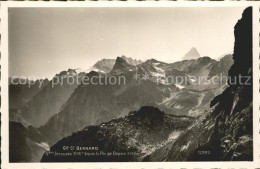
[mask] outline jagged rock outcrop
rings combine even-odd
[[[234,52],[233,56],[234,62],[233,66],[230,69],[229,73],[230,77],[234,79],[240,75],[253,77],[252,76],[252,61],[253,57],[252,44],[253,43],[252,38],[252,9],[248,8],[244,12],[241,20],[236,24],[234,34],[235,32],[235,37]],[[242,79],[242,82],[245,83],[246,79]],[[252,82],[252,79],[248,82]],[[230,85],[233,86],[238,86],[236,85]]]

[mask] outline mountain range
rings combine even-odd
[[[137,110],[146,105],[159,107],[167,114],[188,116],[197,116],[201,114],[203,109],[209,105],[211,100],[225,89],[225,85],[214,84],[200,85],[182,84],[184,85],[167,84],[165,78],[170,75],[175,76],[176,69],[184,75],[189,74],[192,76],[205,76],[210,75],[209,78],[217,75],[221,73],[226,74],[229,68],[222,69],[224,66],[220,63],[229,63],[229,67],[233,64],[232,59],[230,55],[223,58],[225,62],[218,62],[207,57],[203,57],[196,60],[191,60],[187,63],[179,63],[169,64],[155,60],[149,60],[136,66],[130,64],[121,57],[117,57],[115,65],[108,76],[113,76],[118,77],[123,75],[126,79],[126,84],[109,84],[105,85],[99,84],[90,84],[86,85],[82,84],[77,87],[59,112],[55,114],[43,125],[38,129],[49,138],[51,145],[62,138],[70,135],[74,132],[79,130],[89,125],[96,125],[110,120],[114,118],[118,118],[126,116],[130,111]],[[90,78],[94,76],[98,76],[99,73],[93,71],[85,75]],[[147,79],[141,78],[137,80],[133,78],[136,73],[141,76],[148,75]],[[156,80],[159,76],[160,80]]]
[[[35,128],[45,139],[38,141],[36,145],[44,143],[48,147],[54,144],[61,139],[70,135],[74,132],[78,131],[89,125],[97,125],[108,121],[126,116],[132,111],[138,110],[144,106],[153,106],[158,107],[169,116],[179,116],[191,119],[203,113],[205,108],[209,106],[211,100],[225,89],[226,85],[221,86],[210,84],[204,86],[200,85],[182,84],[166,84],[166,76],[193,76],[208,75],[212,77],[221,73],[227,75],[228,69],[233,64],[232,55],[227,55],[220,61],[216,61],[208,57],[173,63],[165,63],[152,59],[138,64],[132,65],[122,57],[118,57],[109,74],[92,71],[88,73],[83,72],[81,73],[72,69],[67,70],[55,75],[53,79],[39,91],[20,109],[19,120],[12,118],[10,120],[22,123],[25,127],[28,126]],[[85,76],[92,77],[101,74],[109,76],[125,76],[127,83],[124,85],[90,85],[76,84],[70,85],[66,83],[67,76],[77,77],[78,73],[82,79]],[[62,85],[58,84],[53,87],[52,82],[62,77],[66,82]],[[141,78],[137,80],[133,79],[135,73],[141,74],[139,76],[149,75],[147,79]],[[38,158],[43,153],[42,149],[37,149],[33,152],[38,152]],[[202,69],[195,69],[198,67]]]
[[[228,55],[218,62],[208,57],[172,63],[165,63],[153,59],[140,63],[130,62],[123,57],[117,57],[114,65],[111,69],[109,75],[105,73],[92,71],[89,74],[84,72],[80,73],[72,69],[59,73],[40,90],[21,108],[19,108],[19,119],[15,118],[11,118],[12,121],[20,122],[25,126],[33,126],[47,139],[42,141],[48,145],[53,145],[59,140],[70,135],[74,132],[82,129],[86,126],[93,125],[97,125],[115,118],[125,117],[131,111],[137,110],[144,106],[156,106],[169,115],[177,115],[182,116],[195,117],[203,113],[205,108],[210,105],[210,100],[223,91],[226,86],[222,86],[210,84],[204,86],[200,85],[182,84],[166,84],[166,76],[195,76],[197,77],[201,75],[212,77],[221,73],[227,76],[228,68],[233,64],[232,55]],[[92,77],[101,74],[108,76],[125,76],[127,83],[124,85],[100,85],[66,84],[66,78],[70,76],[75,77],[79,74],[82,79],[85,76]],[[62,77],[65,83],[52,86],[55,80]],[[137,80],[133,79],[135,72],[141,76],[148,75],[147,79],[141,78]],[[11,114],[17,115],[17,111]],[[101,66],[99,70],[104,70]]]

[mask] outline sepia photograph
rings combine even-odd
[[[40,163],[69,163],[110,162],[114,163],[121,162],[184,162],[252,162],[259,161],[259,157],[254,148],[259,139],[259,129],[254,127],[254,118],[258,117],[253,99],[254,74],[253,64],[255,48],[260,49],[253,44],[254,12],[255,8],[251,5],[236,5],[238,6],[194,7],[190,6],[174,7],[85,7],[20,7],[12,6],[7,8],[7,17],[8,57],[5,71],[8,77],[2,76],[2,81],[8,81],[7,97],[1,96],[8,106],[5,114],[7,121],[7,152],[9,164]],[[259,93],[259,88],[255,91]]]

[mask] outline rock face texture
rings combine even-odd
[[[68,161],[72,162],[95,161],[141,161],[145,155],[152,153],[155,148],[161,147],[175,139],[174,137],[185,130],[189,124],[193,122],[193,118],[170,116],[165,114],[158,109],[153,107],[146,106],[137,111],[130,112],[130,114],[124,118],[115,119],[97,126],[89,126],[78,132],[74,133],[70,136],[61,140],[51,148],[51,150],[44,155],[41,161],[44,162],[57,162]],[[62,146],[67,145],[76,149],[78,147],[98,147],[98,150],[64,150]],[[102,152],[107,154],[111,152],[111,155],[107,155],[95,156],[96,152]],[[75,155],[75,152],[80,153],[94,153],[94,155]],[[67,156],[57,156],[52,152],[63,154],[72,154]]]
[[[234,64],[231,68],[229,72],[229,75],[233,78],[234,78],[240,75],[253,77],[252,76],[252,59],[253,54],[252,45],[253,41],[252,40],[252,9],[248,8],[243,14],[243,16],[241,20],[236,24],[234,34],[235,32],[235,41],[233,58],[234,60]],[[243,82],[247,81],[243,78]],[[235,85],[230,85],[233,86]]]

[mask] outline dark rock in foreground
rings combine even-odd
[[[74,133],[70,136],[61,140],[50,149],[50,152],[46,152],[42,158],[42,162],[81,162],[110,161],[141,161],[144,157],[160,147],[172,141],[192,123],[194,119],[187,117],[179,117],[166,115],[157,108],[145,106],[138,111],[130,112],[129,115],[124,118],[115,119],[97,126],[91,126],[87,127],[81,131]]]

